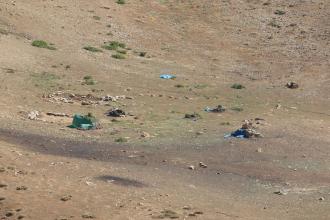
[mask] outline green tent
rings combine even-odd
[[[97,125],[97,123],[96,118],[89,113],[88,115],[83,116],[78,114],[74,115],[72,125],[68,126],[71,128],[75,128],[77,129],[86,130],[95,129]]]

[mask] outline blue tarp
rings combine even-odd
[[[159,78],[166,79],[173,79],[177,77],[171,74],[163,74],[159,76],[161,77]]]
[[[226,138],[233,137],[244,139],[242,138],[249,138],[249,136],[247,132],[247,130],[240,128],[242,129],[239,129],[235,131],[230,134],[226,134],[224,137]]]

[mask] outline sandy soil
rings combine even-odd
[[[256,0],[220,1],[129,0],[121,6],[114,1],[97,0],[93,1],[31,0],[32,1],[0,1],[0,44],[2,51],[0,58],[1,93],[0,102],[0,219],[7,219],[172,219],[329,219],[330,183],[329,171],[330,121],[330,76],[329,72],[330,32],[330,3],[323,1],[260,1]],[[69,128],[72,118],[47,116],[47,112],[94,114],[101,122],[102,130],[82,131]],[[261,118],[256,129],[263,134],[263,138],[245,140],[235,139],[224,139],[224,135],[240,127],[243,120]],[[111,56],[120,52],[106,50],[101,46],[110,41],[117,41],[126,44],[124,59],[116,59]],[[114,102],[81,104],[86,101],[77,98],[89,94],[88,102],[106,95],[127,97]],[[113,119],[105,115],[108,110],[116,107],[126,110],[131,116]],[[205,106],[214,107],[221,104],[227,108],[224,113],[209,113],[204,111]],[[43,40],[56,50],[31,46],[34,40]],[[27,114],[34,109],[42,113],[40,120],[29,120]],[[72,104],[63,102],[64,94],[76,94]],[[169,73],[176,75],[176,80],[162,80],[159,75]],[[184,119],[185,114],[195,113],[201,116],[199,120]],[[288,89],[285,84],[292,81],[298,83],[300,88]],[[85,85],[84,76],[92,76],[93,85]],[[231,89],[233,83],[243,84],[245,89]],[[83,49],[88,46],[98,48],[101,52],[93,52]],[[201,161],[207,168],[199,167]]]

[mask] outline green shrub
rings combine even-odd
[[[83,78],[84,80],[83,84],[86,85],[95,85],[96,83],[93,78],[92,76],[88,75]]]
[[[235,106],[237,107],[232,107],[231,110],[239,112],[243,111],[243,108],[241,107]]]
[[[127,139],[122,137],[115,139],[115,142],[120,143],[128,142],[127,141]]]
[[[245,87],[243,85],[235,83],[235,84],[232,85],[231,88],[236,89],[244,89]]]
[[[118,49],[117,52],[121,54],[127,54],[127,51],[122,49]]]
[[[127,2],[124,0],[117,0],[116,3],[119,4],[125,4]]]
[[[102,46],[102,48],[103,48],[107,50],[116,50],[120,48],[124,48],[123,49],[127,46],[123,43],[122,43],[115,41],[110,41],[110,42]]]
[[[36,40],[32,42],[32,46],[40,48],[43,48],[51,50],[56,50],[56,48],[51,46],[49,46],[47,42],[42,40]]]
[[[114,54],[113,53],[112,58],[119,59],[125,59],[126,58],[123,54],[117,53],[118,54]]]
[[[97,16],[93,16],[93,19],[97,20],[101,20],[101,17]]]
[[[145,57],[147,53],[148,52],[139,52],[139,56],[141,57]]]
[[[91,52],[102,52],[102,50],[91,46],[87,46],[82,48],[84,49]]]

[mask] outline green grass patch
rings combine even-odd
[[[234,107],[232,107],[231,110],[238,112],[242,112],[244,109],[242,107],[236,106]]]
[[[116,137],[115,142],[119,143],[123,143],[127,142],[127,139],[122,137],[118,137],[120,138],[117,138]]]
[[[60,77],[52,73],[44,72],[42,73],[36,73],[31,75],[33,81],[35,86],[38,87],[46,89],[50,89],[55,87],[59,85],[58,84],[57,82],[60,78]]]
[[[124,49],[126,48],[126,45],[123,43],[121,43],[117,41],[111,41],[102,46],[102,48],[106,49],[107,50],[117,50],[121,48]]]
[[[93,19],[96,20],[101,20],[101,17],[97,16],[93,16]]]
[[[286,14],[286,12],[281,10],[277,10],[273,13],[277,15],[282,15]]]
[[[88,75],[84,77],[83,80],[84,80],[83,84],[86,85],[95,85],[96,83],[96,82],[93,78],[92,76]]]
[[[84,49],[91,52],[102,52],[102,50],[101,49],[90,46],[87,46],[82,48]]]
[[[56,50],[56,48],[52,46],[49,45],[46,41],[40,40],[37,40],[33,41],[31,45],[35,47],[48,49],[51,50]]]
[[[178,84],[174,86],[177,88],[184,88],[185,86],[181,84]]]
[[[193,86],[194,88],[199,89],[203,89],[208,87],[208,85],[204,84],[197,84]]]
[[[124,0],[117,0],[116,3],[119,4],[125,4],[127,2]]]
[[[231,88],[236,89],[244,89],[245,87],[241,84],[236,83],[232,85]]]
[[[119,53],[115,54],[114,55],[113,53],[112,58],[119,59],[125,59],[126,58],[123,54]]]
[[[127,51],[123,49],[117,49],[116,51],[121,54],[127,54]]]

